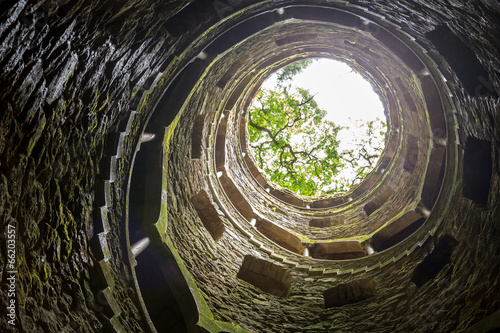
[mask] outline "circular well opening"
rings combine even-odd
[[[343,62],[325,58],[315,58],[292,63],[278,70],[265,81],[249,109],[249,116],[247,121],[249,149],[256,164],[272,183],[301,195],[314,197],[326,194],[337,194],[350,190],[360,183],[375,167],[385,147],[387,131],[387,120],[380,97],[366,79],[353,68]]]

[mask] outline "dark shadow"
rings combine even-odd
[[[195,118],[193,126],[191,139],[192,141],[191,158],[193,159],[197,159],[201,158],[202,152],[202,144],[204,124],[205,118],[204,120],[204,115],[197,115]]]
[[[464,155],[463,170],[463,195],[482,207],[487,205],[490,188],[490,183],[492,172],[491,142],[489,141],[481,140],[471,136],[468,136]]]
[[[445,266],[451,263],[451,256],[455,247],[459,244],[452,236],[444,235],[439,241],[431,253],[425,257],[425,258],[416,268],[413,273],[411,280],[419,288],[427,282],[434,279]]]
[[[160,267],[155,255],[152,252],[148,247],[138,258],[138,265],[135,269],[137,278],[142,296],[151,319],[158,332],[170,332],[174,333],[187,332],[186,323],[171,288]],[[173,267],[169,267],[168,263],[163,263],[164,270],[171,271],[175,269]],[[170,279],[179,279],[173,273]]]
[[[391,247],[397,244],[405,239],[411,235],[420,228],[426,219],[422,217],[407,227],[396,234],[392,236],[386,240],[382,240],[381,242],[372,242],[373,248],[378,252],[382,251]]]
[[[458,36],[453,33],[447,25],[441,25],[435,29],[425,34],[425,35],[435,46],[438,51],[446,60],[451,67],[455,72],[470,96],[480,97],[490,96],[494,98],[498,97],[489,77],[488,73],[479,61],[475,54]]]
[[[157,222],[160,213],[161,205],[162,175],[162,138],[156,138],[155,141],[142,144],[140,149],[136,154],[129,195],[129,230],[130,244],[134,244],[137,241],[143,238],[146,234],[141,230],[146,227],[150,226]]]
[[[323,292],[324,304],[325,309],[327,308],[338,307],[359,302],[367,299],[372,297],[376,295],[376,285],[373,279],[362,279],[360,280],[356,280],[346,284],[341,284],[332,288],[328,289]]]

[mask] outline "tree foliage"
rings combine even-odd
[[[326,112],[318,107],[309,91],[299,88],[295,93],[290,93],[283,87],[276,91],[262,89],[257,96],[258,103],[250,110],[248,125],[251,146],[254,150],[255,157],[260,168],[268,174],[272,182],[303,195],[315,195],[322,192],[322,189],[331,184],[341,165],[340,158],[337,151],[338,143],[336,136],[340,128],[333,123],[324,119]]]
[[[277,80],[279,85],[281,85],[286,82],[290,82],[293,78],[295,76],[300,73],[306,68],[312,64],[312,60],[303,60],[305,61],[296,62],[289,65],[280,70],[277,74]]]
[[[349,179],[343,179],[341,187],[345,190],[361,182],[364,178],[376,165],[384,147],[383,143],[385,139],[386,132],[385,131],[387,124],[378,119],[377,121],[357,122],[356,127],[360,134],[352,144],[354,148],[343,150],[341,153],[341,158],[344,164],[354,171],[354,176]]]
[[[257,164],[270,178],[272,182],[302,195],[311,196],[345,191],[361,181],[375,165],[383,149],[383,142],[380,142],[385,134],[383,130],[386,125],[382,122],[370,122],[356,124],[357,129],[363,134],[351,143],[350,148],[340,151],[337,135],[342,128],[325,118],[327,112],[318,106],[313,96],[307,89],[299,88],[291,91],[290,80],[310,64],[309,60],[290,65],[278,72],[278,84],[274,90],[261,89],[249,111],[248,128],[250,145]],[[350,176],[342,176],[338,173],[345,168],[350,169]]]

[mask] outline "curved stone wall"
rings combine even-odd
[[[36,3],[5,1],[0,26],[1,100],[0,121],[0,221],[2,226],[0,327],[6,332],[380,332],[486,332],[500,328],[499,244],[500,212],[498,208],[499,166],[499,9],[493,0],[462,3],[454,1],[345,2],[335,1],[166,1],[88,2],[83,0]],[[292,60],[319,56],[342,58],[364,74],[383,98],[392,134],[377,168],[359,187],[343,196],[321,198],[315,201],[271,187],[255,170],[246,152],[245,119],[248,104],[265,77]]]

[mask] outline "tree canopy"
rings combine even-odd
[[[341,166],[340,157],[337,152],[338,143],[336,136],[340,128],[333,123],[324,119],[326,112],[318,107],[309,91],[302,89],[290,94],[285,87],[277,91],[263,90],[259,92],[258,99],[260,106],[251,110],[248,122],[251,146],[254,150],[258,165],[269,175],[272,182],[298,193],[305,195],[314,195],[330,184]]]
[[[307,90],[300,87],[291,91],[290,80],[310,64],[310,60],[290,65],[278,72],[278,84],[274,90],[261,89],[249,111],[248,128],[250,145],[257,164],[270,178],[272,182],[299,194],[307,196],[312,196],[348,190],[352,186],[360,182],[374,166],[382,149],[381,145],[377,149],[369,148],[373,143],[375,131],[381,129],[373,121],[358,125],[365,135],[351,149],[339,151],[339,141],[336,134],[343,128],[326,119],[326,111],[318,107],[313,95]],[[350,179],[337,176],[344,167],[353,168],[355,176]]]
[[[279,85],[281,85],[286,82],[290,82],[293,78],[295,76],[301,72],[312,64],[312,60],[306,60],[302,61],[296,62],[286,66],[277,73],[277,80]]]

